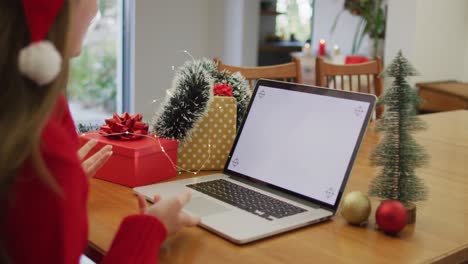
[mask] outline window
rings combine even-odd
[[[131,52],[127,52],[130,35],[131,20],[129,16],[132,12],[129,12],[131,0],[99,0],[99,12],[88,33],[84,42],[81,56],[72,60],[67,94],[72,114],[77,124],[94,125],[103,123],[105,118],[110,118],[113,112],[120,112],[124,110],[128,110],[129,94],[130,89],[128,80],[130,71],[128,66],[122,67],[129,58]]]
[[[312,7],[311,0],[277,0],[277,12],[286,14],[277,16],[276,21],[276,36],[283,36],[283,39],[290,39],[293,34],[296,40],[304,42],[311,38],[311,27]]]

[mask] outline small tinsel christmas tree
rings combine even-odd
[[[385,112],[382,118],[377,122],[377,129],[383,133],[382,141],[378,145],[372,154],[371,161],[373,165],[382,167],[382,169],[377,177],[371,182],[369,194],[384,199],[398,200],[408,206],[413,202],[426,199],[426,188],[422,180],[417,177],[415,173],[415,169],[427,163],[428,157],[423,148],[412,138],[411,133],[413,131],[424,129],[426,125],[416,116],[416,108],[422,102],[414,89],[408,83],[406,78],[417,74],[415,69],[399,51],[396,57],[392,63],[386,70],[384,76],[389,77],[393,77],[393,81],[390,87],[387,87],[385,94],[380,98],[379,103],[385,106]]]
[[[218,72],[216,63],[211,60],[205,58],[200,60],[192,60],[187,62],[182,66],[177,69],[174,79],[173,86],[161,109],[154,117],[151,126],[153,132],[162,137],[178,139],[182,142],[186,139],[190,137],[192,131],[195,126],[207,113],[209,105],[213,96],[213,85],[217,83],[227,83],[232,86],[233,96],[237,101],[237,126],[239,126],[250,101],[251,93],[250,88],[244,77],[237,73],[232,74],[226,71]]]

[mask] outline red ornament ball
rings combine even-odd
[[[379,228],[385,233],[394,235],[401,231],[405,227],[407,223],[407,214],[406,209],[402,203],[396,200],[389,200],[387,201],[383,201],[378,208],[376,212],[376,221]]]

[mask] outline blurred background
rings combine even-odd
[[[314,71],[315,57],[321,52],[334,63],[343,63],[345,57],[353,55],[369,58],[379,56],[383,58],[384,64],[390,61],[400,48],[421,73],[413,82],[453,80],[468,82],[468,1],[462,0],[441,1],[437,0],[211,0],[154,0],[99,0],[100,14],[86,40],[82,56],[73,60],[68,95],[75,120],[81,123],[101,123],[113,113],[126,111],[143,113],[145,119],[149,120],[160,104],[171,84],[174,68],[191,59],[187,52],[196,58],[219,58],[226,64],[249,66],[261,66],[289,62],[294,55],[301,59],[304,83],[314,84]]]

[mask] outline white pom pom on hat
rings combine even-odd
[[[19,51],[18,65],[19,70],[23,75],[41,86],[49,84],[55,80],[61,71],[62,57],[55,47],[53,43],[45,39],[65,0],[22,0],[23,9],[30,32],[31,42],[28,46]]]
[[[61,70],[62,57],[55,47],[50,41],[42,41],[40,42],[36,42],[21,50],[19,56],[19,68],[21,73],[41,86],[49,84],[57,78]]]

